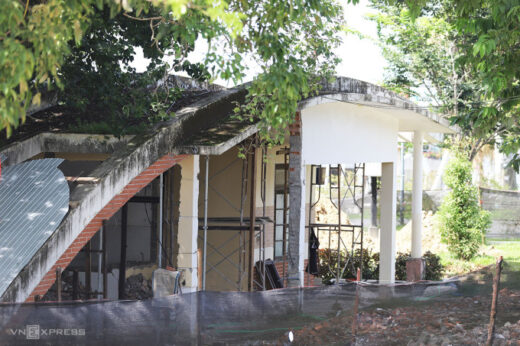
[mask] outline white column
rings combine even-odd
[[[396,244],[396,165],[392,162],[386,162],[382,164],[380,207],[380,262],[379,279],[380,283],[393,283],[395,280],[395,266]]]
[[[422,184],[423,158],[423,154],[422,150],[423,146],[423,132],[415,130],[413,138],[413,176],[412,199],[412,231],[411,258],[422,258],[422,252],[421,243],[422,241]]]
[[[194,155],[184,159],[179,163],[181,167],[180,199],[179,214],[178,240],[179,244],[178,262],[179,270],[183,270],[186,286],[182,288],[184,292],[196,291],[198,287],[198,258],[197,254],[198,244],[198,208],[199,186],[198,173],[199,175],[199,155]]]

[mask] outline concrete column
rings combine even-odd
[[[412,199],[412,231],[411,258],[422,258],[422,253],[421,243],[422,239],[422,187],[423,155],[422,151],[423,139],[423,133],[420,131],[415,131],[413,138],[413,176]]]
[[[297,113],[295,123],[291,125],[290,132],[289,178],[289,227],[287,260],[288,264],[288,285],[292,287],[304,286],[305,229],[305,166],[303,165],[301,152],[302,148],[301,123],[300,116],[301,114]]]
[[[396,244],[396,165],[392,162],[382,163],[381,189],[380,202],[380,262],[379,279],[380,283],[393,283],[395,280],[395,266]]]
[[[198,287],[198,258],[197,254],[198,244],[198,208],[199,186],[198,173],[199,175],[199,155],[193,155],[180,162],[181,170],[180,197],[178,237],[179,246],[178,261],[179,270],[183,270],[183,274],[185,279],[186,284],[183,288],[183,292],[189,292],[196,291]]]
[[[411,257],[406,264],[406,271],[407,281],[418,281],[424,279],[424,273],[425,263],[422,257],[422,186],[423,156],[422,147],[424,134],[420,131],[414,131],[413,144],[414,148],[413,155],[413,175],[412,198],[412,222]]]

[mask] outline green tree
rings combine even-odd
[[[470,162],[464,156],[459,153],[453,153],[454,157],[450,162],[444,176],[444,180],[446,184],[451,190],[444,199],[438,213],[439,217],[438,221],[442,239],[448,246],[449,251],[459,258],[469,260],[476,254],[482,242],[485,233],[491,222],[489,212],[482,210],[479,204],[479,197],[478,188],[472,184],[472,170]]]
[[[147,85],[146,80],[137,81],[128,75],[134,72],[122,67],[132,60],[135,47],[142,47],[146,57],[153,59],[146,78],[165,76],[168,72],[184,70],[196,78],[212,80],[218,78],[239,82],[248,71],[244,57],[257,62],[261,72],[249,86],[248,103],[240,110],[243,117],[260,119],[263,137],[267,138],[269,130],[275,134],[275,139],[282,138],[288,124],[293,119],[299,100],[318,90],[318,78],[330,77],[337,59],[332,52],[338,42],[341,23],[341,8],[334,0],[255,1],[233,0],[225,1],[203,0],[32,0],[5,0],[0,3],[0,129],[5,128],[8,136],[25,116],[25,111],[31,103],[40,103],[40,89],[60,87],[68,97],[67,104],[81,111],[99,97],[88,93],[89,89],[101,88],[112,76],[117,75],[116,81],[110,81],[116,88],[106,94],[104,104],[110,104],[116,109],[111,112],[130,120],[139,112],[152,117],[166,115],[172,95],[163,89],[151,99],[133,102],[131,96],[113,103],[108,102],[112,96],[128,91],[129,82],[139,87]],[[209,47],[201,64],[188,61],[188,54],[193,50],[198,37],[207,41]],[[165,56],[172,57],[172,65],[165,62]],[[102,74],[108,71],[110,78]]]
[[[478,99],[474,100],[470,111],[459,112],[452,117],[452,122],[464,129],[476,129],[478,138],[485,141],[486,135],[495,132],[500,151],[513,157],[510,163],[517,172],[520,167],[520,157],[518,153],[520,148],[519,117],[520,98],[519,93],[520,67],[518,63],[520,56],[520,48],[518,44],[520,36],[520,3],[515,0],[422,0],[418,1],[404,0],[382,0],[373,3],[395,6],[409,9],[411,19],[427,16],[443,19],[449,24],[454,35],[456,52],[460,54],[455,62],[460,71],[467,71],[479,84]]]
[[[388,64],[384,85],[397,92],[416,97],[429,103],[434,111],[447,114],[453,123],[459,125],[461,132],[451,145],[466,153],[467,157],[472,160],[483,146],[495,143],[499,136],[509,135],[513,132],[520,134],[508,121],[493,121],[484,127],[482,117],[478,116],[489,105],[484,100],[486,94],[481,74],[474,70],[473,65],[465,59],[466,51],[460,48],[467,42],[473,39],[467,35],[459,33],[450,21],[449,13],[441,7],[426,9],[418,16],[412,15],[409,9],[401,5],[391,6],[384,6],[377,2],[373,2],[373,6],[380,12],[369,17],[378,24],[378,39]]]

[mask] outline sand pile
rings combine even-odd
[[[436,216],[430,211],[428,212],[423,212],[422,229],[422,248],[423,252],[430,251],[434,253],[438,253],[447,251],[446,245],[441,242],[441,237],[437,225]],[[337,209],[328,198],[322,198],[316,206],[316,216],[315,223],[338,224],[338,219]],[[411,252],[411,221],[401,229],[397,231],[397,240],[396,238],[397,252]],[[364,244],[364,248],[368,249],[373,252],[379,252],[379,243],[378,232],[371,232],[365,224]],[[331,232],[330,243],[329,240],[328,232],[320,231],[318,236],[320,241],[320,248],[328,248],[337,249],[337,236],[335,232]],[[342,238],[343,242],[349,248],[353,238],[345,233]],[[350,224],[348,215],[342,211],[342,223],[346,224]]]

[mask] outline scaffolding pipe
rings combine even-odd
[[[128,209],[128,204],[126,204],[122,207],[121,232],[120,259],[119,267],[118,290],[118,299],[125,299],[125,293],[126,271],[126,262],[127,256],[126,258],[127,244],[127,231]]]
[[[162,269],[162,252],[163,230],[163,179],[164,181],[163,173],[160,174],[159,193],[159,247],[158,252],[159,256],[158,261],[158,267]]]
[[[400,200],[401,204],[399,209],[400,211],[400,224],[404,226],[404,219],[405,197],[405,149],[404,142],[402,142],[401,145],[401,187]]]
[[[340,284],[340,260],[341,252],[340,254],[341,246],[341,173],[342,169],[341,165],[338,164],[337,168],[338,188],[338,236],[337,243],[338,241],[337,263],[337,267],[336,284]]]
[[[203,228],[204,232],[203,241],[203,261],[202,284],[202,290],[205,291],[206,287],[206,273],[207,251],[207,241],[208,219],[208,185],[209,163],[209,157],[210,156],[206,155],[205,176],[204,200],[204,223]]]
[[[98,286],[97,284],[98,299],[102,299],[102,294],[100,293],[102,289],[101,285],[102,265],[103,239],[104,227],[104,223],[103,221],[103,225],[100,229],[99,237],[98,258],[98,269],[97,280]]]
[[[103,245],[103,255],[102,259],[103,265],[103,299],[107,299],[108,295],[108,291],[107,270],[107,238],[106,233],[107,235],[106,226],[106,220],[102,220],[104,232],[102,233]]]
[[[248,269],[249,275],[248,286],[248,290],[251,291],[253,290],[253,253],[254,249],[253,244],[255,232],[256,218],[256,154],[256,149],[253,144],[251,155],[251,179],[250,184],[251,188],[250,197],[250,221],[249,244],[249,254]]]

